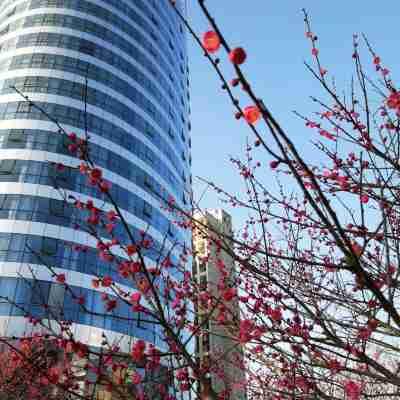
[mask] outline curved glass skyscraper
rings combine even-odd
[[[101,194],[87,183],[84,177],[74,168],[76,161],[66,149],[66,136],[57,132],[57,126],[48,116],[59,122],[68,131],[83,137],[86,127],[90,138],[91,158],[103,169],[105,178],[112,183],[111,191],[137,238],[141,229],[146,229],[156,245],[146,256],[155,260],[162,242],[187,241],[186,234],[170,222],[170,216],[160,208],[160,195],[174,197],[181,207],[187,207],[186,191],[190,186],[190,160],[188,73],[184,30],[167,0],[1,0],[0,5],[0,294],[29,310],[35,316],[41,317],[44,303],[64,313],[63,318],[74,322],[77,336],[93,345],[101,343],[101,333],[104,329],[110,338],[122,334],[140,338],[157,344],[157,327],[129,321],[116,315],[128,317],[129,309],[121,305],[112,316],[96,316],[81,312],[80,307],[63,288],[52,279],[45,263],[53,266],[58,274],[64,273],[76,294],[85,298],[86,305],[96,312],[105,313],[100,291],[92,287],[93,276],[109,275],[123,284],[122,279],[109,263],[100,260],[96,254],[95,241],[77,227],[73,207],[61,200],[59,188],[67,190],[67,194],[85,200],[92,196],[98,204],[102,204]],[[3,301],[0,305],[1,333],[15,334],[22,324],[24,311],[17,306]],[[56,171],[52,163],[62,163],[68,167],[62,171]],[[15,88],[27,96],[36,106],[26,101],[16,92]]]

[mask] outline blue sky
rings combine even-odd
[[[398,28],[400,12],[400,2],[395,0],[380,2],[369,0],[336,1],[310,0],[299,1],[293,0],[268,1],[264,0],[210,0],[206,2],[223,29],[232,46],[244,46],[249,54],[245,68],[258,94],[271,109],[303,153],[311,157],[318,157],[311,152],[309,142],[313,137],[311,132],[291,111],[297,110],[310,116],[315,109],[308,96],[321,94],[319,87],[304,67],[304,60],[311,61],[310,46],[305,37],[301,7],[306,8],[312,20],[313,30],[318,34],[320,53],[324,65],[335,78],[340,86],[350,82],[352,74],[352,33],[365,33],[387,66],[394,72],[393,77],[398,76],[400,34]],[[233,110],[210,66],[189,37],[188,41],[191,71],[193,175],[213,180],[233,192],[238,189],[236,173],[229,162],[229,155],[243,156],[248,131],[244,125],[233,118]],[[202,33],[209,28],[197,5],[197,1],[191,0],[190,13],[191,22],[196,31]],[[208,191],[201,204],[204,208],[218,206],[216,194]],[[260,159],[265,165],[265,180],[270,173],[267,159]],[[203,186],[195,182],[194,189],[198,196]],[[371,63],[365,51],[365,63]]]

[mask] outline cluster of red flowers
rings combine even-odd
[[[208,31],[204,33],[202,43],[203,47],[207,52],[211,54],[216,53],[220,49],[221,45],[221,41],[220,37],[217,32],[213,31]],[[259,108],[255,105],[251,105],[244,108],[242,112],[237,113],[236,116],[238,118],[244,117],[246,121],[250,124],[254,124],[261,119],[261,112]],[[229,58],[232,63],[237,66],[244,64],[247,58],[246,52],[242,47],[238,47],[233,49],[229,53]],[[231,83],[233,87],[237,86],[240,82],[239,78],[233,79]]]
[[[400,92],[396,91],[394,91],[394,92],[390,94],[387,100],[387,106],[391,109],[395,110],[398,115],[400,116]]]

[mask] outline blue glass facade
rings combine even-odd
[[[86,126],[90,136],[91,159],[103,170],[112,184],[111,192],[116,202],[124,212],[134,235],[139,238],[141,228],[148,226],[155,246],[146,252],[148,259],[156,261],[163,245],[163,239],[189,243],[188,234],[171,223],[170,216],[160,208],[160,196],[173,196],[183,208],[188,206],[187,192],[191,184],[190,130],[187,56],[183,28],[166,0],[3,0],[0,4],[0,292],[20,305],[0,303],[0,317],[23,317],[23,308],[40,318],[44,313],[40,304],[46,303],[57,312],[63,311],[63,317],[89,329],[93,327],[144,339],[158,345],[157,325],[145,318],[133,322],[128,319],[129,309],[122,305],[107,316],[84,314],[62,286],[44,278],[45,274],[37,281],[17,277],[27,264],[40,268],[40,260],[70,274],[77,274],[82,284],[72,284],[74,293],[85,298],[87,306],[100,315],[105,309],[99,293],[88,284],[96,274],[112,276],[118,283],[125,284],[114,267],[98,258],[95,249],[75,230],[82,217],[58,197],[56,186],[73,194],[105,200],[74,168],[66,168],[60,173],[50,162],[65,161],[70,155],[66,149],[67,140],[45,114],[22,99],[13,88],[22,92],[69,131],[83,135]],[[75,246],[87,246],[86,251],[74,251]]]

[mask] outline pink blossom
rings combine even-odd
[[[351,380],[349,380],[345,382],[344,389],[346,394],[348,398],[348,400],[359,400],[361,396],[362,389],[361,385]]]

